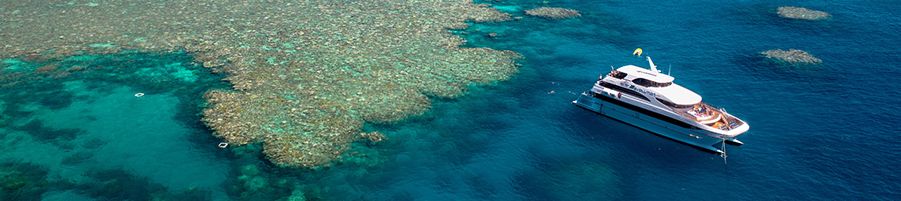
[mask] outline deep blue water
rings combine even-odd
[[[509,22],[477,24],[459,32],[471,46],[514,50],[524,55],[520,73],[508,81],[472,88],[466,96],[453,100],[437,100],[429,113],[390,125],[367,125],[367,129],[384,131],[389,140],[375,146],[356,144],[344,161],[322,170],[281,169],[266,163],[255,146],[222,151],[198,119],[203,91],[224,85],[183,53],[158,54],[142,53],[73,58],[59,66],[120,66],[116,68],[101,68],[56,81],[35,82],[22,90],[38,94],[36,99],[11,90],[3,91],[2,159],[10,167],[26,173],[22,178],[68,181],[25,186],[41,192],[18,191],[21,199],[42,196],[46,200],[139,200],[154,196],[171,199],[272,200],[293,194],[305,194],[308,200],[563,200],[901,200],[901,146],[895,135],[901,134],[901,89],[897,89],[901,48],[901,4],[891,1],[733,1],[633,1],[568,1],[545,4],[504,1],[494,5],[522,17],[521,10],[545,5],[580,9],[584,17],[558,21],[529,17]],[[676,82],[701,94],[706,102],[726,108],[751,124],[751,131],[739,138],[747,145],[728,148],[728,163],[718,156],[662,138],[636,128],[573,106],[570,102],[612,66],[631,64],[646,65],[642,59],[629,56],[635,47],[642,47],[664,71],[671,66]],[[764,61],[757,52],[775,48],[805,50],[824,60],[820,66],[787,66]],[[786,20],[775,16],[776,6],[795,5],[831,12],[833,18],[817,22]],[[5,67],[34,68],[41,65],[5,60]],[[147,93],[143,98],[133,97],[136,92]],[[499,33],[495,39],[486,36],[489,32]]]

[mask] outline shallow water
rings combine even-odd
[[[72,200],[139,200],[151,197],[192,200],[272,200],[302,194],[309,200],[754,200],[813,199],[838,200],[895,200],[901,198],[901,176],[896,170],[901,146],[894,136],[901,131],[895,124],[901,122],[901,91],[894,87],[901,72],[894,64],[900,60],[901,17],[892,13],[900,7],[892,1],[843,1],[790,3],[830,12],[833,18],[818,22],[793,21],[775,17],[775,8],[787,3],[779,1],[743,1],[726,5],[712,1],[643,1],[561,2],[548,5],[580,9],[584,17],[553,22],[528,16],[516,21],[475,25],[457,32],[466,38],[469,46],[514,50],[524,55],[520,72],[512,80],[470,89],[467,95],[455,100],[438,100],[427,114],[388,125],[367,125],[366,129],[383,131],[389,139],[379,144],[356,144],[338,164],[316,170],[282,169],[267,163],[255,146],[225,150],[214,147],[217,142],[199,121],[203,91],[226,85],[182,53],[129,53],[117,55],[91,55],[41,63],[7,59],[1,65],[8,71],[30,71],[55,61],[61,70],[74,66],[88,66],[87,70],[64,77],[29,82],[20,90],[4,90],[0,97],[2,143],[0,159],[27,176],[3,178],[25,178],[33,183],[11,195],[18,200]],[[724,107],[750,123],[752,130],[740,138],[746,145],[728,147],[728,164],[719,157],[657,136],[573,106],[570,102],[611,66],[645,63],[642,59],[628,56],[635,47],[642,47],[662,69],[677,77],[677,82],[701,94],[707,102]],[[817,66],[785,66],[764,61],[756,53],[774,48],[806,50],[825,61]],[[504,1],[498,9],[513,13],[545,4]],[[103,190],[116,182],[129,183],[116,190]],[[489,32],[499,33],[496,38],[486,37]]]
[[[202,107],[202,93],[208,89],[227,86],[204,68],[192,62],[192,56],[184,53],[159,54],[132,52],[113,55],[84,55],[57,61],[29,62],[35,66],[54,66],[58,69],[79,69],[34,74],[27,77],[35,78],[8,90],[1,96],[4,104],[3,148],[3,162],[28,163],[47,168],[47,179],[54,183],[46,187],[48,197],[73,189],[88,188],[74,191],[84,193],[92,191],[88,186],[97,181],[99,171],[120,171],[126,173],[118,176],[134,177],[178,191],[194,188],[210,189],[212,197],[226,198],[221,186],[229,167],[217,161],[223,160],[214,146],[200,146],[199,142],[214,140],[199,120],[198,113]],[[128,198],[133,195],[101,195],[113,200]],[[151,191],[137,184],[133,184],[137,191]],[[8,73],[14,69],[6,68]]]

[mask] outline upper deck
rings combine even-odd
[[[701,96],[686,88],[674,83],[674,77],[637,66],[631,65],[627,65],[610,72],[607,79],[617,79],[615,80],[606,80],[607,82],[628,88],[635,86],[639,87],[643,91],[649,92],[650,98],[656,98],[668,106],[675,107],[687,107],[699,103],[703,100]]]
[[[625,78],[627,80],[633,81],[636,79],[645,79],[653,82],[660,83],[670,83],[674,81],[674,77],[644,68],[633,65],[626,65],[615,70],[621,72],[628,74]]]

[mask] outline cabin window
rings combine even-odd
[[[613,89],[622,93],[623,93],[642,99],[646,101],[649,101],[648,98],[641,94],[632,90],[619,86],[609,83],[605,82],[601,82],[601,84],[603,87]]]
[[[684,128],[693,129],[700,129],[685,122],[677,120],[671,117],[655,112],[633,105],[619,101],[609,97],[603,96],[595,96],[602,99],[622,107],[636,111],[648,116],[659,119]]]
[[[659,101],[665,105],[666,105],[672,108],[689,108],[693,106],[694,105],[681,105],[670,102],[659,98],[655,98]]]
[[[673,82],[660,83],[652,81],[642,78],[637,78],[633,80],[632,81],[632,82],[638,85],[646,87],[666,87],[671,85],[672,83]]]

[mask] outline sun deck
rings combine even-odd
[[[738,127],[744,124],[742,121],[724,112],[722,109],[716,108],[705,103],[701,102],[701,103],[696,104],[689,108],[684,108],[674,109],[675,112],[687,118],[716,129],[727,131]]]

